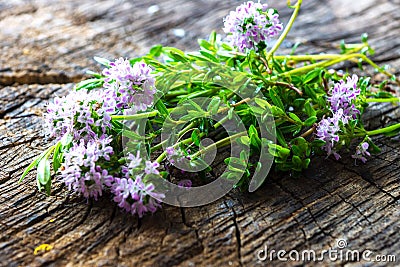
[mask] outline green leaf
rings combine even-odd
[[[160,113],[163,117],[167,117],[169,114],[168,110],[165,105],[162,101],[163,100],[158,100],[155,105],[155,106]]]
[[[153,57],[158,57],[160,56],[162,52],[163,46],[159,44],[160,45],[156,45],[151,48],[149,52],[149,55]]]
[[[368,34],[367,33],[363,33],[361,36],[361,39],[363,43],[367,43],[368,41]]]
[[[297,124],[293,125],[293,124],[291,125],[283,126],[278,129],[280,129],[282,133],[291,133],[297,130],[298,129],[298,125]],[[294,133],[293,135],[295,135]]]
[[[302,164],[302,161],[300,157],[295,155],[295,156],[292,157],[292,162],[296,167],[301,168]]]
[[[227,114],[228,120],[231,120],[233,117],[234,112],[234,108],[232,106],[228,111],[228,116]]]
[[[270,109],[272,114],[276,117],[284,117],[286,114],[282,109],[276,106],[271,106],[271,108]]]
[[[104,79],[102,78],[93,78],[89,79],[82,81],[75,85],[74,90],[79,91],[77,90],[86,89],[91,90],[95,88],[101,87],[103,85]]]
[[[296,125],[298,126],[294,126],[296,127],[293,133],[292,132],[293,136],[294,136],[298,134],[299,134],[300,130],[301,132],[302,126],[300,125]]]
[[[102,65],[107,66],[105,67],[110,67],[110,61],[107,59],[95,56],[94,59],[96,61]]]
[[[47,183],[44,185],[46,194],[48,196],[50,196],[51,192],[51,186],[52,182],[50,178]]]
[[[200,130],[196,128],[192,131],[191,138],[192,140],[195,145],[200,146],[200,142],[201,140],[199,136]]]
[[[290,150],[286,148],[284,148],[282,147],[279,151],[278,153],[279,157],[283,159],[284,160],[288,159],[287,158],[290,154]]]
[[[306,158],[303,162],[303,168],[306,169],[308,168],[311,161],[311,159],[310,158]]]
[[[345,53],[347,49],[346,50],[346,45],[344,40],[341,40],[340,44],[341,52],[343,55]]]
[[[293,104],[297,109],[302,108],[305,102],[305,99],[303,98],[298,98],[294,100],[293,103]]]
[[[317,117],[316,116],[312,116],[310,117],[306,120],[304,121],[304,125],[307,126],[311,126],[317,121]]]
[[[269,94],[273,103],[280,108],[280,109],[285,110],[283,103],[278,94],[274,88],[272,88],[269,90]]]
[[[254,100],[256,104],[260,106],[262,108],[271,108],[271,106],[268,102],[268,101],[265,100],[260,98],[255,98]]]
[[[295,121],[299,123],[303,123],[299,117],[295,114],[291,112],[289,112],[289,117],[293,119]]]
[[[255,126],[254,125],[250,125],[249,130],[248,129],[249,136],[252,135],[257,135],[258,137],[258,132]]]
[[[132,131],[125,129],[122,132],[122,136],[127,137],[134,140],[143,140],[146,139],[142,136]]]
[[[53,149],[53,146],[51,146],[43,152],[33,161],[30,164],[24,171],[19,180],[18,183],[22,182],[25,177],[32,169],[38,165],[39,161],[41,161],[43,157],[45,157],[49,152],[49,151]]]
[[[314,101],[318,100],[317,93],[316,95],[315,89],[309,86],[304,86],[305,94],[312,98]]]
[[[20,178],[18,183],[22,182],[25,177],[30,171],[32,168],[36,167],[39,161],[44,155],[45,154],[42,154],[33,161],[30,164],[24,171]]]
[[[61,145],[61,141],[59,141],[56,145],[55,150],[54,148],[53,161],[53,168],[55,173],[57,173],[58,169],[61,167],[60,156]]]
[[[303,77],[303,82],[304,84],[311,83],[317,83],[319,80],[321,76],[323,69],[319,68],[316,69],[306,74],[304,78]]]
[[[248,133],[249,133],[250,141],[251,144],[258,149],[261,147],[261,139],[259,137],[258,132],[255,126],[253,125],[252,124],[249,128]]]
[[[213,45],[207,41],[203,39],[199,39],[198,42],[200,46],[201,47],[207,50],[212,51],[216,51],[215,47],[213,46],[215,45]]]
[[[245,166],[246,166],[248,161],[249,155],[245,150],[242,150],[240,153],[240,159],[244,167]]]
[[[306,114],[310,117],[315,116],[316,116],[316,112],[312,105],[310,101],[307,101],[304,106]]]
[[[89,70],[87,70],[86,73],[88,75],[94,76],[96,78],[102,78],[102,75],[96,72]]]
[[[189,108],[193,108],[202,114],[204,113],[204,110],[194,101],[190,99],[186,99],[185,104],[184,102],[184,106],[188,107]]]
[[[170,51],[168,54],[168,55],[170,58],[175,60],[176,61],[185,63],[190,61],[185,57],[186,56],[175,52],[176,51]]]
[[[211,61],[217,63],[221,62],[216,58],[216,57],[209,53],[205,51],[201,50],[200,53],[202,55],[207,58]]]
[[[39,161],[37,169],[37,179],[41,185],[46,185],[48,182],[51,176],[50,173],[50,164],[46,156]]]
[[[218,113],[218,110],[220,106],[221,100],[219,97],[213,97],[210,102],[207,109],[209,111],[210,115],[214,115]]]
[[[221,47],[226,50],[228,51],[232,51],[233,49],[234,48],[229,45],[225,43],[222,43]]]
[[[163,47],[162,50],[167,56],[176,61],[183,62],[187,62],[189,61],[186,57],[184,52],[181,50],[174,47]]]
[[[286,141],[280,129],[278,128],[276,128],[276,136],[277,140],[281,146],[282,145],[283,147],[287,147],[288,146]]]
[[[209,36],[209,40],[210,44],[214,46],[214,45],[216,42],[217,35],[216,31],[213,30],[210,34]]]
[[[250,144],[250,138],[247,136],[243,136],[239,138],[241,144],[243,144],[247,146],[251,145]]]
[[[311,143],[313,147],[315,147],[319,148],[326,144],[326,142],[322,140],[318,139],[315,140]]]
[[[293,145],[291,148],[293,152],[294,155],[300,156],[302,155],[302,151],[301,150],[297,145]]]

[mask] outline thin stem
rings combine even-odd
[[[113,115],[111,116],[112,120],[133,120],[142,119],[150,117],[153,117],[159,114],[159,112],[158,110],[154,110],[154,111],[142,113],[131,115]]]
[[[164,95],[164,98],[173,98],[179,96],[188,94],[188,91],[186,90],[175,90],[177,91],[173,91],[168,93]]]
[[[376,103],[380,102],[378,103],[394,102],[400,102],[400,98],[367,98],[366,101],[368,103]]]
[[[392,78],[394,75],[387,71],[381,68],[375,63],[363,54],[356,53],[358,54],[349,54],[339,55],[335,54],[315,55],[286,56],[277,56],[274,58],[293,59],[297,59],[302,61],[307,60],[315,60],[330,59],[320,62],[319,62],[302,67],[285,72],[280,74],[279,76],[290,76],[294,74],[306,72],[310,71],[318,67],[325,67],[333,65],[347,60],[351,60],[353,58],[360,58],[367,63],[376,69],[381,73],[384,74],[390,78]],[[400,80],[396,77],[396,83],[400,85]]]
[[[293,25],[296,18],[299,12],[301,4],[302,4],[302,0],[298,0],[296,4],[294,6],[295,9],[287,25],[284,30],[275,44],[268,53],[266,58],[268,62],[271,57],[276,51],[280,46],[285,39],[290,30]]]
[[[188,138],[176,143],[176,144],[171,147],[176,148],[180,145],[183,144],[188,144],[192,142],[191,136],[190,138]],[[167,153],[165,150],[156,160],[156,162],[161,163],[166,157]],[[199,136],[200,138],[204,136],[206,134],[203,132],[199,134]]]
[[[398,129],[400,129],[400,123],[398,123],[393,125],[376,130],[368,131],[365,133],[370,136],[377,135],[385,133],[388,133],[394,131]]]
[[[182,136],[190,130],[190,129],[196,125],[196,123],[194,122],[192,122],[184,128],[177,134],[178,138]],[[161,148],[162,148],[163,145],[168,142],[168,140],[164,140],[151,148],[151,153]]]
[[[284,86],[294,91],[301,96],[303,95],[303,92],[299,89],[297,88],[293,85],[288,83],[282,82],[276,82],[273,84],[280,86]]]
[[[316,128],[316,124],[314,124],[311,128],[302,134],[301,137],[303,137],[303,138],[308,136],[310,135],[314,132]]]
[[[233,139],[247,134],[247,131],[245,131],[229,136],[214,143],[200,150],[192,155],[192,158],[195,158],[202,154],[203,154],[212,149],[221,147],[231,143],[232,138]]]

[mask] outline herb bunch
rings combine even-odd
[[[157,187],[157,181],[178,179],[178,187],[189,188],[198,181],[193,176],[206,177],[215,170],[205,155],[211,152],[221,152],[227,146],[234,147],[237,153],[229,154],[223,161],[228,170],[221,177],[234,181],[233,187],[257,189],[266,177],[252,184],[251,177],[261,173],[263,167],[270,169],[260,158],[269,157],[277,170],[298,174],[309,167],[316,155],[332,156],[339,161],[341,151],[351,149],[356,144],[353,158],[365,163],[372,152],[378,154],[379,150],[370,137],[381,134],[392,136],[400,134],[400,124],[394,124],[380,129],[366,130],[361,117],[371,102],[399,102],[399,98],[383,89],[387,82],[400,83],[396,77],[377,65],[367,56],[373,52],[364,34],[360,44],[342,44],[340,53],[311,55],[275,54],[297,17],[302,1],[298,0],[292,7],[293,14],[285,28],[279,20],[278,12],[261,3],[248,2],[241,5],[224,19],[225,40],[220,40],[214,31],[207,40],[199,40],[199,52],[184,52],[174,47],[153,46],[147,55],[129,60],[122,58],[111,61],[100,58],[94,58],[105,67],[102,73],[91,72],[93,78],[80,82],[66,97],[57,97],[48,105],[45,120],[49,136],[54,138],[54,143],[27,167],[20,180],[33,168],[37,166],[37,186],[50,194],[52,180],[50,167],[67,186],[73,193],[96,199],[108,190],[119,207],[140,217],[146,213],[156,211],[165,197],[164,191]],[[370,78],[333,70],[331,66],[347,61],[368,64],[387,76],[388,80],[378,85],[371,84]],[[278,40],[271,47],[271,40],[279,36]],[[229,120],[234,128],[224,127]],[[179,175],[175,174],[178,164],[181,170]]]

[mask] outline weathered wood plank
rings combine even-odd
[[[0,3],[0,121],[0,249],[0,265],[9,266],[136,266],[140,265],[155,266],[242,266],[269,265],[269,261],[257,263],[257,252],[266,245],[272,249],[298,250],[313,249],[320,251],[334,246],[338,238],[347,239],[349,249],[370,250],[380,254],[399,254],[400,176],[399,139],[376,138],[383,150],[366,165],[355,166],[351,159],[338,162],[316,157],[313,167],[297,179],[281,173],[271,173],[268,180],[261,189],[252,194],[234,191],[219,201],[203,207],[184,209],[164,205],[163,210],[141,220],[123,213],[106,197],[100,201],[87,203],[84,199],[69,196],[61,184],[57,182],[52,196],[48,198],[37,192],[33,173],[21,185],[16,182],[29,161],[46,146],[41,124],[41,115],[46,101],[56,95],[64,94],[83,76],[86,69],[96,67],[92,57],[96,55],[111,58],[122,56],[129,57],[145,53],[152,44],[175,45],[183,49],[195,49],[197,38],[203,38],[214,28],[221,33],[222,17],[241,1],[133,1],[20,1],[14,0]],[[399,17],[397,10],[400,2],[387,0],[355,2],[341,1],[306,1],[298,21],[288,39],[287,46],[299,40],[305,42],[297,51],[333,51],[330,41],[338,44],[343,37],[349,42],[358,41],[361,33],[368,32],[372,43],[377,50],[376,59],[400,70]],[[366,118],[371,128],[393,121],[400,121],[399,107],[377,106]],[[32,250],[44,242],[54,247],[51,251],[35,256]],[[281,8],[284,22],[290,15],[290,10],[283,8],[286,1],[271,1],[269,5]],[[185,37],[175,36],[172,29],[185,29]],[[149,15],[148,7],[158,5],[159,11]],[[285,262],[274,261],[273,265],[286,266]],[[358,267],[360,263],[347,263]]]

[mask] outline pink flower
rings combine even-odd
[[[224,26],[223,31],[228,34],[228,40],[242,52],[244,52],[248,49],[258,51],[266,48],[271,38],[276,37],[283,28],[282,24],[279,20],[279,16],[274,9],[269,9],[267,4],[256,3],[249,1],[237,7],[235,11],[231,11],[229,15],[224,20]]]
[[[368,152],[369,144],[366,142],[364,142],[357,146],[355,154],[351,156],[356,160],[361,160],[364,164],[367,160],[366,156],[370,156],[370,153]]]
[[[120,58],[110,63],[110,68],[103,69],[103,74],[106,78],[105,79],[104,87],[116,93],[115,94],[116,107],[119,109],[131,109],[133,113],[137,113],[139,111],[144,111],[149,107],[153,105],[154,95],[156,93],[155,80],[151,73],[152,69],[148,65],[143,62],[137,62],[132,66],[129,60]]]

